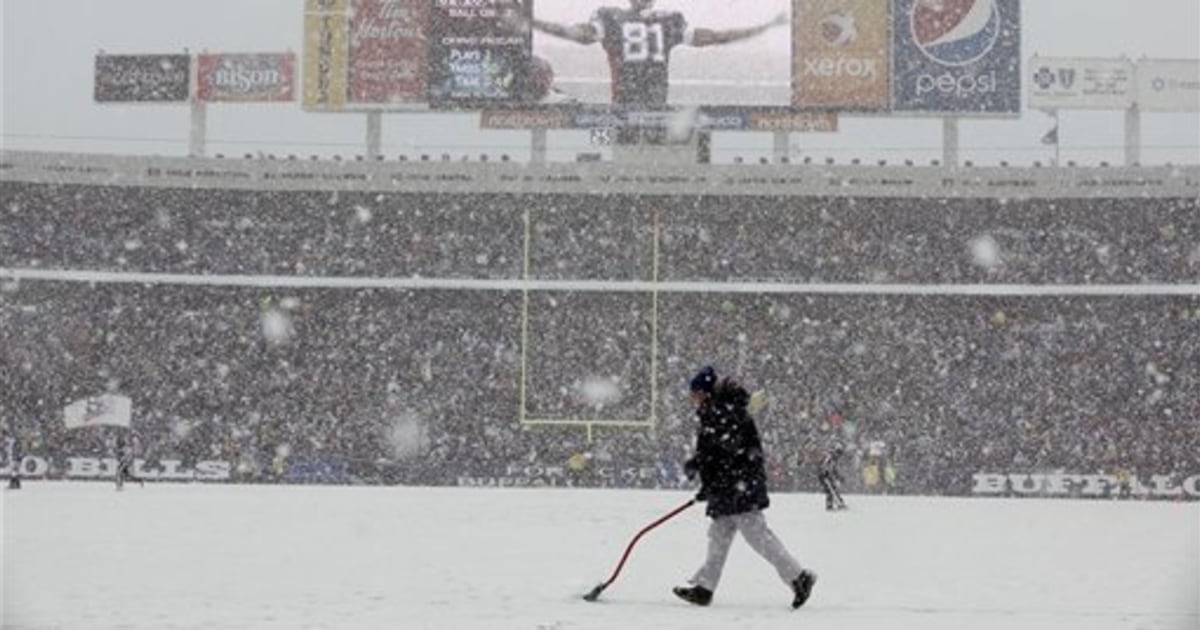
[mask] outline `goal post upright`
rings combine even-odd
[[[518,420],[521,425],[526,424],[526,403],[528,335],[529,319],[529,288],[531,223],[529,206],[526,205],[523,212],[524,230],[522,285],[522,307],[520,341],[521,346],[520,359],[519,406],[519,413]]]
[[[649,293],[651,302],[650,317],[650,365],[649,369],[650,405],[646,418],[641,420],[617,419],[550,418],[531,418],[527,408],[528,402],[528,367],[530,311],[532,219],[530,210],[527,205],[523,212],[524,234],[522,284],[522,307],[520,340],[521,346],[520,359],[518,423],[522,426],[561,426],[584,427],[589,444],[593,440],[595,427],[615,427],[656,429],[658,424],[657,406],[658,402],[658,341],[660,250],[661,227],[659,210],[653,210],[651,222],[652,277],[648,287],[636,293]]]

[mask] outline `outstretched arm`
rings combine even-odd
[[[528,7],[523,11],[511,11],[502,19],[502,23],[506,29],[514,33],[528,33],[531,28],[556,37],[581,44],[590,44],[599,40],[599,33],[592,23],[562,24],[527,17],[529,13]]]
[[[719,30],[704,28],[698,28],[694,29],[691,42],[692,46],[701,47],[726,44],[755,37],[774,27],[789,23],[786,13],[781,13],[770,21],[759,25],[745,28]]]
[[[599,34],[594,26],[589,23],[566,25],[541,20],[534,18],[530,23],[533,28],[544,33],[581,44],[590,44],[599,41]]]

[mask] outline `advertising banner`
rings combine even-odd
[[[613,129],[630,128],[653,129],[693,129],[727,131],[744,130],[763,131],[816,132],[835,132],[838,127],[838,116],[834,112],[781,109],[777,110],[746,108],[706,108],[695,111],[694,116],[689,117],[686,125],[680,125],[678,113],[655,111],[629,111],[620,109],[594,108],[570,109],[541,108],[537,109],[507,109],[485,110],[481,113],[481,129]]]
[[[884,110],[890,106],[890,0],[795,0],[793,8],[794,41],[792,104],[796,106],[876,110]]]
[[[893,72],[892,77],[893,109],[897,111],[966,114],[1019,114],[1021,97],[1020,44],[1020,9],[1018,0],[895,0],[893,11]]]
[[[114,55],[100,54],[95,57],[94,98],[96,102],[185,102],[189,98],[191,57],[186,54],[148,55]]]
[[[302,106],[308,109],[340,110],[344,107],[347,95],[348,58],[347,27],[348,22],[346,12],[348,0],[308,0],[307,9],[304,20],[304,38]]]
[[[1043,109],[1126,109],[1132,105],[1134,98],[1134,67],[1131,61],[1122,59],[1055,58],[1034,56],[1028,65],[1029,79],[1028,107]]]
[[[437,107],[474,107],[519,102],[533,102],[532,86],[526,84],[530,77],[530,34],[512,26],[527,21],[525,4],[517,0],[435,0],[430,41],[430,103]]]
[[[1200,60],[1164,60],[1144,59],[1137,62],[1137,102],[1140,109],[1144,111],[1175,112],[1200,112]]]
[[[117,458],[76,455],[57,457],[36,454],[24,457],[17,466],[16,474],[22,478],[65,479],[114,479],[119,471]],[[178,459],[159,459],[152,461],[137,457],[134,462],[133,471],[135,477],[151,481],[222,481],[231,479],[233,468],[230,462],[222,460],[205,460],[188,462]],[[7,462],[0,469],[0,477],[12,474],[12,464]]]
[[[815,132],[820,133],[837,131],[839,118],[836,112],[819,112],[755,111],[751,110],[748,114],[748,119],[746,129],[757,131]]]
[[[348,58],[348,102],[356,104],[425,104],[427,97],[427,40],[431,4],[429,0],[352,0],[348,20],[349,37]]]
[[[295,55],[290,53],[226,54],[206,54],[197,56],[197,99],[208,102],[269,102],[290,101],[294,99]]]
[[[551,109],[497,109],[481,111],[480,127],[484,129],[566,129],[573,128],[572,121],[573,116],[568,111]]]
[[[1200,498],[1200,474],[1194,474],[1186,477],[1181,474],[1159,474],[1137,475],[1128,473],[1120,474],[1058,472],[1036,472],[1004,473],[978,472],[972,475],[972,495],[1014,496],[1071,496],[1093,498],[1169,498],[1182,499]]]

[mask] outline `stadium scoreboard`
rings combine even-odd
[[[608,126],[659,120],[668,112],[698,111],[697,120],[721,123],[716,128],[829,129],[817,118],[839,112],[1006,116],[1019,113],[1021,77],[1019,0],[616,0],[306,0],[302,102],[313,111],[514,110],[533,112],[524,119],[558,122],[555,126],[587,128],[600,119]],[[493,114],[492,120],[517,119]]]

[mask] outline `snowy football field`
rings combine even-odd
[[[707,520],[698,505],[642,538],[620,577],[594,604],[580,597],[607,577],[635,531],[689,498],[682,492],[600,490],[194,485],[151,485],[116,493],[110,483],[27,482],[24,490],[3,492],[3,626],[5,630],[407,628],[559,630],[736,628],[747,629],[1083,629],[1193,630],[1200,627],[1200,504],[1167,502],[849,497],[853,512],[828,514],[818,496],[775,494],[767,520],[800,560],[821,575],[812,599],[801,611],[790,611],[788,593],[769,567],[738,540],[712,607],[696,608],[674,599],[669,588],[684,581],[702,560]]]

